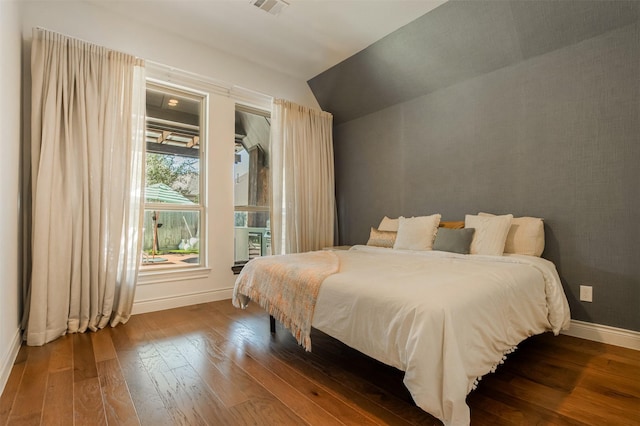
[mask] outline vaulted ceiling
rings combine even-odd
[[[577,0],[497,1],[457,0],[447,2],[310,80],[309,84],[322,109],[334,113],[334,123],[344,122],[457,83],[584,40],[639,20],[640,1],[581,1]]]
[[[444,3],[447,0],[285,0],[288,4],[276,17],[251,4],[250,0],[218,0],[196,1],[174,0],[84,0],[138,22],[142,25],[152,27],[252,61],[256,63],[306,81],[375,42],[381,38]]]

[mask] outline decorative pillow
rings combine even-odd
[[[439,223],[439,227],[443,228],[442,227],[450,229],[463,229],[466,222],[462,221],[442,221]]]
[[[506,253],[520,254],[540,257],[544,249],[545,244],[544,227],[543,219],[532,217],[514,217],[506,240],[504,251]],[[478,216],[495,216],[491,214],[480,212]]]
[[[392,219],[386,216],[382,219],[382,220],[380,224],[377,229],[380,231],[391,231],[396,232],[398,231],[399,223],[399,219],[401,218]]]
[[[421,250],[431,250],[441,216],[440,214],[435,214],[430,216],[424,216],[408,218],[400,217],[397,236],[393,248],[396,249]]]
[[[472,240],[475,232],[475,228],[453,229],[445,227],[440,227],[437,232],[433,246],[433,250],[445,251],[463,254],[469,254]]]
[[[465,215],[465,228],[475,228],[475,232],[470,249],[470,254],[493,255],[503,255],[506,240],[510,227],[513,216],[511,214],[499,216],[487,216]]]
[[[371,227],[369,241],[368,239],[367,245],[370,246],[393,248],[396,238],[397,232],[389,231],[381,231],[378,229]]]

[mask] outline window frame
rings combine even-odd
[[[209,270],[208,259],[208,191],[207,182],[209,133],[208,129],[209,111],[209,93],[181,84],[176,84],[150,77],[146,77],[145,93],[149,89],[168,94],[199,101],[200,105],[199,117],[198,166],[199,171],[198,180],[199,191],[197,204],[146,203],[143,197],[143,213],[154,210],[161,211],[191,211],[199,213],[199,222],[198,263],[174,266],[170,265],[143,265],[141,260],[139,277],[147,277],[179,275],[183,278],[199,278],[205,276],[203,272]],[[146,160],[148,152],[146,139],[145,141],[144,160],[145,168],[145,189],[146,187]],[[175,278],[168,277],[164,279],[153,279],[153,282],[164,281],[175,281]],[[148,119],[145,115],[145,133]]]
[[[271,128],[271,116],[272,112],[271,109],[250,105],[237,100],[235,103],[235,112],[239,111],[247,113],[261,116],[269,120],[269,128]],[[234,213],[234,221],[235,219],[235,213],[240,212],[268,212],[271,217],[271,206],[236,205],[235,196],[233,201]],[[239,274],[242,269],[249,260],[236,260],[235,255],[235,243],[234,245],[234,262],[231,268],[234,274]],[[269,184],[269,191],[271,191],[271,183],[269,178],[268,186]],[[260,257],[267,255],[263,254],[262,253]],[[235,222],[234,224],[234,230],[235,228]],[[269,139],[269,144],[271,143]]]

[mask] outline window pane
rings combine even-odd
[[[184,210],[180,211],[172,210],[145,210],[143,230],[143,253],[142,266],[162,266],[179,267],[199,265],[200,241],[200,212]]]
[[[234,167],[235,235],[235,263],[245,262],[255,257],[271,254],[271,245],[269,215],[269,174],[270,124],[268,115],[249,111],[239,107],[236,111],[236,129]]]
[[[245,262],[255,257],[271,255],[271,237],[268,217],[270,212],[258,212],[236,211],[235,216],[236,220],[235,233],[235,262]],[[262,221],[263,226],[247,226],[247,219],[253,215],[259,215],[267,218]]]
[[[204,215],[203,196],[205,192],[201,175],[206,165],[202,154],[206,136],[201,129],[206,129],[203,121],[206,102],[204,95],[182,88],[165,86],[159,83],[147,82],[146,98],[146,152],[145,175],[145,204],[142,271],[158,268],[174,268],[199,266],[204,263],[200,255],[206,242],[199,238],[205,235],[201,214]]]
[[[155,88],[147,88],[146,167],[147,203],[163,203],[180,204],[199,203],[200,193],[200,113],[202,100],[179,95],[167,88],[166,91]]]
[[[172,154],[164,154],[148,152],[146,158],[146,175],[145,198],[145,203],[195,204],[199,204],[199,184],[200,180],[199,173],[199,159]]]
[[[245,206],[249,205],[249,154],[240,143],[236,143],[235,148],[234,174],[235,178],[234,187],[234,193],[235,205],[240,206]]]

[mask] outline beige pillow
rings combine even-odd
[[[392,219],[386,216],[385,216],[380,223],[380,224],[377,229],[380,231],[391,231],[396,232],[398,231],[399,221],[400,218]]]
[[[504,251],[506,253],[529,255],[540,257],[544,250],[545,242],[543,219],[532,217],[514,217],[506,240]],[[495,216],[491,214],[480,212],[478,216]]]
[[[398,232],[388,231],[381,231],[378,229],[371,227],[369,241],[368,239],[367,245],[370,246],[393,248],[396,238]]]
[[[419,250],[432,250],[433,242],[435,238],[441,216],[439,213],[433,215],[408,218],[400,217],[397,236],[393,248],[396,249]]]
[[[465,215],[465,228],[473,228],[476,230],[471,244],[470,251],[471,254],[491,255],[503,255],[506,240],[510,227],[513,216],[509,215],[493,216]]]

